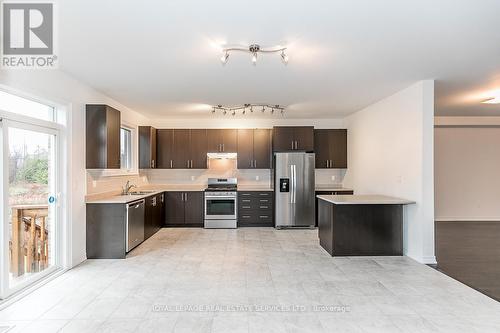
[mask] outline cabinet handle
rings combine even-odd
[[[298,147],[298,141],[295,141],[295,148],[297,151]]]
[[[266,199],[260,199],[260,202],[266,202],[266,203],[270,201]]]
[[[190,168],[193,168],[193,160],[190,160]]]
[[[239,195],[244,196],[250,196],[250,193],[242,193]]]
[[[269,216],[263,215],[258,216],[262,219],[265,218],[269,218]]]
[[[260,206],[260,209],[267,209],[270,207],[266,206]]]
[[[253,160],[251,160],[250,162],[250,166],[252,169],[253,165]]]
[[[173,166],[173,160],[170,160],[170,167],[172,170]]]
[[[293,140],[291,141],[292,145],[292,150],[294,150],[294,141]]]
[[[252,207],[248,206],[242,206],[243,209],[249,209]]]
[[[247,215],[243,215],[242,218],[249,218],[251,217]]]
[[[254,160],[254,168],[257,168],[257,160]]]
[[[188,193],[185,193],[185,200],[187,203],[188,199]]]
[[[222,147],[222,152],[226,151],[225,150],[225,145],[223,142]]]
[[[333,162],[334,161],[330,160],[330,168],[333,168]]]
[[[187,160],[187,168],[189,168],[189,160]]]
[[[259,196],[268,196],[268,193],[259,193]]]
[[[252,200],[247,199],[243,199],[242,202],[249,202]]]

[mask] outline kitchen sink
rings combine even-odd
[[[130,192],[127,194],[125,195],[145,195],[150,194],[156,192],[154,191],[133,191],[135,192]]]

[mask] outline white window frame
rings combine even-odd
[[[132,167],[129,169],[122,169],[120,165],[120,169],[109,169],[91,170],[87,170],[87,172],[96,173],[101,177],[113,177],[124,176],[139,175],[138,164],[138,126],[122,121],[120,128],[125,128],[131,131],[131,149]]]

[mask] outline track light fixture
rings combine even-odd
[[[241,115],[245,115],[248,108],[249,108],[251,113],[253,113],[254,107],[261,107],[261,112],[264,113],[267,111],[274,115],[275,111],[280,111],[280,115],[284,116],[284,112],[285,106],[256,103],[258,104],[250,104],[246,103],[246,104],[228,107],[221,105],[213,106],[211,113],[216,114],[218,110],[225,116],[229,111],[232,116],[236,116],[239,111],[241,111]]]
[[[250,53],[252,56],[251,60],[253,65],[256,65],[258,58],[258,53],[280,53],[282,61],[285,65],[288,63],[289,59],[288,55],[286,53],[287,47],[280,46],[262,47],[258,44],[252,44],[248,46],[238,45],[227,46],[222,48],[223,54],[221,58],[221,61],[224,66],[227,62],[231,51],[237,51]]]

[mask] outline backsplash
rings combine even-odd
[[[209,159],[209,169],[163,169],[141,170],[148,178],[150,184],[180,184],[184,185],[189,184],[207,184],[207,178],[225,178],[234,177],[238,178],[238,183],[242,185],[259,185],[270,186],[271,174],[270,170],[262,169],[236,169],[236,159]]]
[[[143,175],[138,175],[108,176],[103,176],[103,171],[91,170],[87,170],[87,196],[95,194],[113,192],[120,192],[128,179],[133,184],[140,186],[148,185],[148,181],[141,176]]]
[[[140,175],[110,176],[103,176],[103,171],[87,170],[87,195],[93,195],[103,193],[119,192],[127,180],[138,186],[144,186],[150,184],[189,185],[206,185],[208,178],[222,178],[237,177],[239,185],[271,186],[271,179],[272,175],[271,170],[263,169],[236,169],[236,159],[209,159],[209,169],[161,169],[141,170]],[[317,185],[333,185],[340,186],[343,182],[346,170],[342,169],[316,169],[315,176]]]

